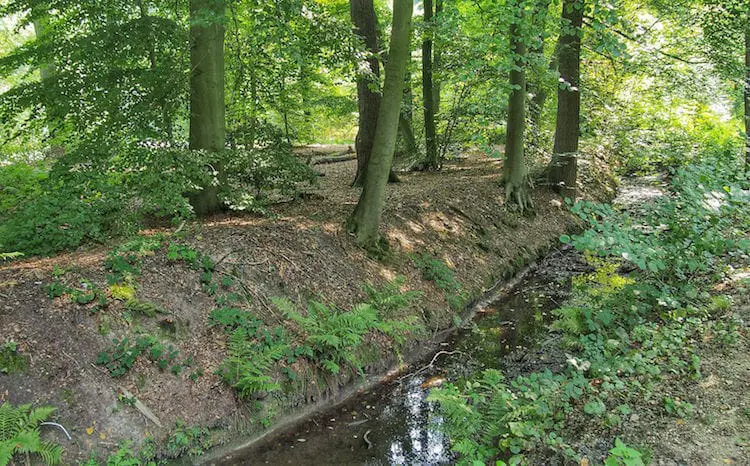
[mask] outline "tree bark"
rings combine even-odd
[[[393,0],[393,22],[388,62],[385,67],[385,81],[371,157],[367,165],[363,189],[357,205],[348,222],[348,230],[355,235],[357,244],[375,254],[381,253],[383,243],[379,235],[379,227],[385,200],[385,192],[394,154],[401,106],[405,72],[410,52],[411,19],[413,12],[413,0]]]
[[[531,199],[527,189],[527,172],[524,162],[524,140],[526,111],[525,107],[526,87],[525,64],[526,46],[520,34],[518,22],[514,22],[510,25],[509,32],[513,64],[510,74],[510,82],[511,92],[509,98],[508,111],[507,134],[503,172],[507,202],[515,204],[519,207],[521,211],[531,207]],[[516,20],[521,21],[522,17]]]
[[[432,57],[432,46],[433,4],[432,0],[423,0],[425,30],[422,45],[422,78],[424,121],[426,157],[425,166],[426,170],[438,170],[440,167],[440,161],[438,157],[436,134],[434,105],[435,103],[433,82]]]
[[[379,49],[376,12],[375,12],[373,0],[350,0],[350,14],[355,34],[361,37],[365,44],[369,56],[366,62],[367,70],[360,70],[357,80],[358,112],[359,110],[358,130],[355,142],[355,147],[357,158],[357,170],[353,186],[362,186],[367,164],[370,158],[376,129],[380,103],[380,94],[374,88],[378,83],[380,76]]]
[[[583,21],[584,0],[563,0],[563,7],[561,33],[559,41],[559,66],[560,78],[565,81],[558,87],[558,101],[557,116],[553,157],[549,167],[549,181],[555,190],[567,197],[576,198],[577,158],[580,127],[580,63],[581,41],[580,33]]]
[[[442,84],[440,80],[436,78],[434,72],[437,71],[439,77],[442,67],[441,43],[435,39],[433,35],[433,78],[434,100],[434,115],[440,115],[441,98]],[[439,23],[443,7],[443,0],[435,0],[435,18]]]
[[[529,108],[529,120],[531,127],[533,144],[536,148],[540,146],[540,134],[541,119],[548,96],[548,90],[546,89],[543,77],[541,77],[535,82],[529,82],[527,88],[531,96]],[[536,27],[540,32],[534,47],[529,51],[533,55],[544,56],[544,39],[545,21],[550,4],[550,0],[537,0],[534,5],[534,20],[536,23]],[[557,69],[557,46],[548,65],[548,71],[554,71]]]
[[[224,26],[225,4],[223,0],[190,0],[190,62],[191,66],[190,87],[190,103],[189,146],[191,150],[204,150],[210,153],[221,152],[225,146],[224,57]],[[197,193],[190,196],[191,203],[197,215],[205,215],[219,211],[223,206],[218,196],[219,186],[210,184]],[[224,179],[223,166],[215,159],[208,169],[215,172],[220,184]]]

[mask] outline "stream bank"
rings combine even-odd
[[[69,441],[56,431],[45,431],[45,436],[64,445],[66,465],[89,459],[92,451],[101,458],[116,450],[122,441],[132,440],[134,450],[149,445],[158,459],[205,452],[207,445],[231,447],[264,435],[272,428],[336,402],[357,391],[362,379],[348,372],[346,376],[314,378],[259,400],[242,399],[216,374],[227,354],[227,336],[209,322],[210,313],[222,305],[202,287],[202,273],[183,260],[172,259],[172,243],[183,252],[198,251],[216,264],[216,275],[236,277],[225,294],[235,293],[243,297],[242,309],[269,325],[284,325],[269,299],[281,295],[300,306],[313,299],[346,311],[366,299],[363,284],[381,287],[403,276],[402,291],[421,291],[420,304],[407,310],[422,321],[428,333],[402,350],[403,359],[417,358],[428,341],[439,341],[443,330],[451,327],[458,315],[442,290],[424,276],[414,259],[427,256],[439,261],[454,274],[466,302],[480,296],[495,283],[509,279],[527,263],[546,253],[561,235],[576,224],[553,194],[541,189],[534,193],[537,215],[529,218],[504,211],[499,164],[478,155],[452,162],[441,173],[410,173],[389,189],[384,232],[394,248],[394,256],[386,263],[370,259],[353,244],[342,226],[356,199],[357,191],[347,187],[355,167],[354,162],[320,165],[325,174],[319,187],[297,202],[276,207],[273,219],[239,215],[224,215],[186,226],[177,236],[168,230],[144,231],[145,237],[165,236],[161,246],[140,256],[133,287],[137,299],[153,304],[163,311],[153,317],[135,314],[113,296],[107,260],[113,248],[98,248],[47,258],[19,261],[0,268],[0,325],[3,341],[17,343],[18,353],[30,363],[25,371],[0,376],[0,402],[56,405],[55,421],[65,425],[73,440]],[[180,371],[164,371],[147,358],[138,357],[130,369],[114,378],[96,362],[99,354],[111,346],[113,340],[147,335],[177,349],[180,361],[191,363]],[[48,297],[49,287],[57,282],[69,288],[95,287],[106,292],[108,306],[76,302],[71,294]],[[380,355],[364,368],[375,380],[399,362],[388,341],[370,339]],[[170,441],[181,426],[195,427],[202,433],[199,448],[170,448]],[[589,184],[589,194],[596,199],[609,197],[608,184]],[[122,399],[127,392],[148,409],[159,424]]]
[[[448,380],[467,378],[486,368],[502,366],[507,374],[528,372],[531,367],[556,371],[566,364],[564,356],[550,357],[542,351],[528,352],[529,348],[536,347],[552,310],[565,300],[568,294],[572,277],[593,270],[573,248],[563,247],[552,251],[510,287],[492,295],[487,304],[478,306],[477,315],[438,346],[439,350],[410,366],[408,371],[383,381],[353,398],[314,416],[291,429],[277,433],[245,449],[222,456],[207,458],[204,464],[229,465],[258,464],[321,464],[321,458],[325,458],[325,464],[353,464],[374,465],[397,464],[451,464],[455,458],[450,451],[449,439],[440,432],[441,417],[436,403],[426,401],[429,390]]]

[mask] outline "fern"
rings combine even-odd
[[[128,310],[135,313],[143,315],[147,317],[152,318],[159,314],[165,313],[165,310],[161,307],[153,302],[140,300],[133,298],[125,301],[124,307]]]
[[[277,362],[283,359],[289,346],[288,342],[282,337],[276,339],[272,338],[270,344],[265,340],[259,341],[245,329],[239,327],[231,334],[228,347],[228,356],[224,361],[219,369],[219,373],[227,384],[236,389],[241,397],[248,398],[258,392],[274,392],[281,388],[279,383],[274,380],[273,373]]]
[[[411,321],[381,320],[376,304],[368,303],[358,304],[347,312],[319,302],[311,301],[308,306],[307,315],[301,314],[292,302],[283,298],[272,298],[273,302],[286,317],[298,325],[300,336],[312,352],[312,360],[320,365],[326,371],[337,374],[341,371],[342,367],[349,367],[361,373],[363,364],[359,355],[361,351],[365,335],[373,331],[378,331],[394,338],[398,344],[403,343],[405,334],[415,329]],[[381,299],[386,294],[379,294],[371,286],[369,289],[382,305],[385,299]],[[387,296],[393,296],[392,290]],[[390,306],[394,301],[388,300]]]
[[[405,282],[404,276],[398,276],[392,281],[387,282],[380,290],[367,282],[363,287],[364,292],[367,294],[369,303],[384,315],[389,315],[393,313],[407,309],[411,304],[422,296],[422,293],[418,291],[412,291],[402,292],[401,289]]]
[[[61,446],[53,442],[41,440],[39,428],[40,423],[48,418],[54,412],[55,408],[47,407],[32,408],[30,404],[14,407],[8,403],[4,403],[0,408],[0,466],[8,465],[15,454],[20,453],[37,454],[45,464],[55,465],[60,463],[63,450]]]

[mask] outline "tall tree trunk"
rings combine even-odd
[[[355,142],[355,146],[357,157],[357,170],[353,186],[363,186],[367,165],[371,155],[376,130],[381,98],[379,93],[373,89],[378,83],[380,78],[379,49],[376,12],[375,12],[373,0],[350,0],[350,13],[355,33],[363,39],[369,56],[366,63],[368,69],[360,71],[357,81],[358,111],[359,111],[358,130]]]
[[[440,115],[441,98],[442,84],[440,80],[434,76],[434,72],[437,71],[438,77],[442,69],[442,64],[441,43],[435,39],[433,35],[433,78],[434,100],[434,115]],[[435,0],[435,18],[439,23],[443,9],[443,0]]]
[[[224,57],[224,26],[225,4],[223,0],[190,0],[190,62],[191,66],[190,87],[190,105],[189,146],[191,150],[204,150],[210,153],[221,152],[225,146]],[[218,195],[219,187],[213,184],[203,187],[202,191],[191,196],[191,203],[197,215],[205,215],[219,211],[223,207]],[[223,168],[218,160],[214,160],[209,169],[215,172],[220,183],[224,180]]]
[[[385,79],[377,126],[371,156],[367,166],[363,189],[357,205],[348,222],[348,230],[355,235],[357,244],[374,253],[382,252],[382,242],[378,232],[385,201],[385,192],[394,154],[401,106],[405,72],[410,52],[411,19],[413,12],[413,0],[393,0],[393,21],[388,61],[385,67]]]
[[[43,40],[49,28],[49,13],[45,11],[38,13],[33,21],[34,32],[38,40]],[[54,65],[50,63],[46,62],[39,65],[39,69],[42,82],[48,82],[54,73]]]
[[[54,64],[50,62],[42,62],[39,67],[40,78],[44,89],[44,104],[46,115],[47,128],[51,136],[54,135],[56,129],[61,122],[56,107],[54,94],[57,92],[53,89],[53,79],[55,72]],[[34,14],[33,25],[36,38],[40,41],[44,41],[49,29],[49,23],[50,19],[48,11],[41,5],[34,9]],[[51,151],[56,153],[58,148],[53,146]]]
[[[544,83],[544,77],[540,76],[536,82],[529,82],[527,86],[528,91],[531,95],[529,107],[529,121],[531,126],[533,145],[540,148],[540,135],[541,118],[548,97],[548,93]],[[544,42],[546,19],[550,4],[550,0],[537,0],[534,4],[534,14],[535,28],[540,31],[534,46],[529,52],[533,55],[544,57]],[[548,64],[548,70],[553,71],[557,70],[557,46]]]
[[[750,173],[750,13],[748,13],[746,21],[745,32],[745,76],[744,99],[745,138],[745,166],[746,172]]]
[[[437,170],[441,167],[438,157],[435,121],[434,98],[432,59],[432,32],[433,5],[432,0],[423,0],[425,29],[422,45],[422,80],[423,98],[426,157],[425,168],[429,170]]]
[[[526,88],[525,63],[526,46],[521,36],[518,22],[514,22],[510,25],[509,32],[513,64],[510,74],[510,82],[511,92],[509,98],[508,111],[507,134],[503,171],[505,187],[506,201],[517,205],[521,211],[532,207],[530,194],[527,190],[527,172],[524,161],[524,141],[526,108],[525,110]],[[520,16],[516,21],[523,21],[523,9]]]
[[[559,43],[559,66],[560,78],[565,81],[558,87],[558,101],[557,116],[553,157],[549,167],[549,181],[555,190],[567,197],[575,198],[576,190],[577,166],[577,157],[579,141],[580,113],[580,63],[581,41],[580,33],[583,20],[584,0],[563,0],[563,6],[561,32]]]

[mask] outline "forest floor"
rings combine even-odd
[[[542,187],[535,192],[536,215],[530,218],[505,211],[498,162],[475,154],[448,163],[441,173],[403,173],[402,182],[389,186],[383,231],[395,252],[387,262],[373,260],[353,244],[343,225],[357,200],[358,190],[349,187],[356,165],[355,161],[314,165],[321,172],[320,183],[300,199],[273,207],[271,218],[232,213],[190,223],[178,233],[164,228],[142,232],[145,236],[164,235],[162,248],[143,254],[135,274],[137,300],[156,304],[164,312],[151,317],[128,311],[108,284],[106,262],[114,245],[96,247],[54,257],[23,260],[0,267],[0,345],[14,341],[26,368],[13,374],[0,374],[0,402],[46,404],[58,407],[54,420],[65,426],[73,438],[70,442],[56,429],[45,430],[45,435],[65,446],[65,465],[87,459],[92,451],[102,454],[115,450],[122,440],[133,440],[136,447],[152,437],[162,457],[185,453],[190,449],[175,443],[175,435],[191,425],[209,429],[210,440],[198,442],[194,453],[213,445],[264,431],[263,421],[273,423],[311,404],[334,399],[343,386],[357,381],[357,377],[313,378],[295,386],[262,421],[215,373],[226,355],[227,339],[220,329],[209,326],[208,317],[218,301],[203,290],[199,270],[169,256],[166,243],[175,243],[209,256],[216,265],[216,273],[233,279],[225,292],[238,292],[250,298],[246,308],[267,324],[288,325],[269,300],[281,295],[299,304],[314,299],[346,310],[367,298],[361,287],[368,282],[380,287],[399,276],[406,278],[402,288],[424,292],[422,299],[408,311],[422,319],[429,332],[425,339],[454,324],[457,313],[434,283],[425,279],[413,260],[424,253],[442,260],[453,272],[469,300],[477,297],[499,280],[507,278],[522,265],[541,254],[575,223],[555,196]],[[96,361],[99,353],[112,346],[113,339],[133,338],[148,334],[179,350],[174,373],[141,356],[126,374],[114,378]],[[76,303],[71,292],[52,298],[54,287],[107,290],[108,303],[100,310],[95,302]],[[382,373],[398,362],[386,342],[376,341],[382,358],[366,367],[367,373]],[[612,195],[611,186],[589,182],[586,190],[593,198],[606,199]],[[412,349],[421,349],[423,340],[409,342]],[[139,406],[132,406],[131,394],[137,398]]]
[[[664,466],[750,465],[750,288],[746,279],[750,277],[750,270],[738,270],[712,292],[732,296],[732,309],[724,318],[732,317],[743,323],[737,343],[728,348],[718,343],[719,335],[708,333],[697,345],[700,362],[701,379],[691,380],[672,374],[666,374],[646,397],[639,396],[633,405],[633,412],[626,417],[620,426],[603,435],[601,428],[582,412],[571,415],[570,424],[577,426],[581,435],[577,442],[595,463],[604,458],[612,447],[612,436],[616,435],[628,444],[638,446],[651,460],[649,464]],[[679,416],[666,414],[663,402],[667,397],[677,401],[692,404],[692,412]]]

